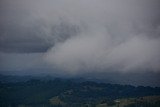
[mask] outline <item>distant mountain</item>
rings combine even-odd
[[[31,76],[23,76],[9,75],[4,75],[0,74],[0,82],[4,83],[11,82],[24,82],[29,80],[33,77]]]
[[[112,84],[100,83],[89,81],[80,81],[78,82],[72,79],[61,79],[57,78],[53,80],[39,79],[35,78],[37,79],[32,78],[31,80],[25,81],[5,83],[0,82],[0,107],[31,107],[82,107],[86,107],[86,104],[88,105],[87,107],[93,107],[97,105],[98,104],[104,103],[111,104],[116,104],[115,100],[118,99],[138,98],[146,96],[156,96],[160,95],[160,87],[149,87],[139,86],[137,87],[129,85]],[[158,100],[160,100],[159,97],[156,97],[156,105]]]
[[[42,76],[38,76],[28,75],[21,76],[13,75],[4,75],[0,74],[0,82],[5,83],[11,83],[20,82],[24,82],[28,81],[32,79],[46,80],[54,80],[56,77],[46,75]]]

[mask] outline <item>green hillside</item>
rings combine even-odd
[[[30,80],[26,82],[6,83],[0,83],[0,107],[119,107],[142,107],[140,106],[147,107],[159,107],[160,105],[160,88],[158,87],[152,88],[154,87],[149,87],[139,86],[137,87],[129,85],[111,84],[99,83],[87,81],[85,82],[77,82],[70,80],[58,79],[54,79],[56,80]]]

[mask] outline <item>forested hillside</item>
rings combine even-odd
[[[160,103],[160,97],[157,96],[160,95],[160,87],[149,87],[139,86],[137,87],[129,85],[110,84],[102,83],[98,83],[89,81],[83,82],[75,82],[72,80],[59,79],[51,80],[41,80],[33,79],[25,82],[5,83],[0,83],[0,107],[54,107],[58,106],[67,107],[95,107],[93,106],[102,107],[109,107],[106,105],[115,106],[117,105],[117,100],[121,102],[120,105],[123,106],[130,107],[128,106],[134,107],[138,106],[135,104],[147,105],[152,104],[153,107],[158,107]],[[152,103],[148,102],[147,102],[146,98],[149,98],[148,99],[153,96],[155,97],[152,98]],[[151,96],[149,97],[142,98],[145,96]],[[151,107],[149,106],[144,106],[147,107]]]

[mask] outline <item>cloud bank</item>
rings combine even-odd
[[[62,69],[71,73],[79,72],[94,71],[120,71],[124,72],[137,71],[151,71],[158,72],[160,69],[160,61],[159,56],[160,52],[159,23],[160,22],[155,20],[159,18],[159,13],[155,5],[156,1],[149,2],[149,1],[144,2],[138,1],[124,1],[126,0],[118,1],[104,1],[102,0],[98,2],[93,0],[94,1],[86,0],[88,1],[72,2],[67,2],[67,4],[63,4],[64,10],[65,13],[63,17],[70,23],[76,25],[81,30],[77,35],[70,38],[61,43],[58,43],[48,51],[46,55],[47,59],[54,67]]]
[[[159,0],[93,0],[29,0],[15,0],[14,2],[7,0],[1,0],[0,13],[1,17],[0,22],[0,67],[1,71],[16,71],[13,73],[23,74],[27,72],[30,73],[35,70],[39,72],[54,73],[61,75],[77,75],[91,73],[107,73],[111,72],[126,73],[144,72],[145,73],[149,72],[158,73],[160,72],[160,11],[160,4]]]

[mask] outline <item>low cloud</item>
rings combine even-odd
[[[112,36],[106,32],[101,31],[97,32],[92,31],[94,32],[84,33],[76,37],[73,37],[69,39],[62,43],[57,44],[46,53],[46,58],[48,62],[61,69],[66,70],[72,73],[83,71],[101,71],[103,70],[108,71],[111,69],[115,71],[121,71],[125,72],[134,71],[152,71],[157,72],[160,70],[159,66],[160,62],[159,55],[160,50],[159,48],[160,44],[160,40],[159,38],[155,39],[154,38],[150,39],[144,35],[133,35],[133,36],[126,39],[125,41],[121,42],[117,41],[117,43],[115,43],[114,38],[110,37]]]
[[[39,0],[16,0],[12,2],[8,0],[2,0],[1,2],[0,15],[2,16],[0,20],[0,59],[1,57],[0,66],[1,71],[9,71],[13,70],[23,74],[25,73],[21,71],[27,71],[28,74],[35,70],[41,70],[38,72],[50,73],[62,75],[68,74],[69,75],[77,75],[91,73],[103,73],[116,72],[120,73],[147,72],[159,73],[160,69],[159,65],[160,65],[160,14],[159,0],[132,0],[134,1],[128,0],[80,0]]]
[[[148,1],[144,2],[136,1],[123,1],[118,2],[112,1],[108,1],[92,2],[92,6],[89,6],[90,1],[89,0],[85,2],[74,2],[66,5],[71,5],[76,6],[72,11],[69,6],[67,9],[64,5],[66,15],[63,16],[71,23],[77,25],[80,31],[77,35],[70,38],[63,42],[55,44],[46,54],[46,60],[56,68],[61,69],[68,72],[72,74],[79,74],[79,72],[106,71],[113,71],[128,72],[151,71],[158,72],[160,69],[159,67],[160,63],[159,55],[160,53],[159,45],[160,47],[159,28],[159,21],[155,24],[156,19],[159,17],[159,12],[157,12],[157,8],[153,7],[157,1],[153,1],[152,3]],[[83,4],[86,3],[83,7],[79,4]],[[153,15],[154,17],[150,16]]]

